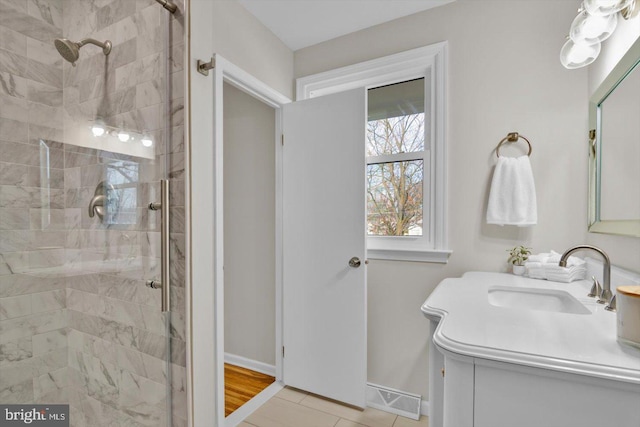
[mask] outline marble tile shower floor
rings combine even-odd
[[[241,423],[238,427],[428,427],[428,418],[423,416],[420,420],[416,421],[372,408],[367,408],[363,411],[349,407],[291,388],[285,388],[258,409]]]

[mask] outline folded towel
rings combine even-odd
[[[552,250],[548,253],[542,253],[529,256],[528,260],[525,264],[526,271],[526,275],[531,278],[538,279],[543,279],[560,282],[568,283],[577,280],[583,280],[586,276],[586,264],[584,260],[573,256],[569,257],[567,261],[567,267],[561,267],[558,265],[561,255]]]
[[[548,264],[544,266],[546,279],[548,280],[568,283],[577,280],[581,280],[585,278],[586,274],[586,266],[582,266],[576,265],[569,267],[561,267],[555,264]]]
[[[530,226],[537,224],[537,210],[535,186],[530,162],[528,155],[515,158],[507,157],[499,157],[494,172],[491,187],[486,218],[488,224],[505,225]]]
[[[567,267],[580,266],[584,266],[585,269],[586,267],[586,263],[583,259],[576,257],[572,256],[571,255],[567,261]]]
[[[546,279],[544,268],[542,263],[538,262],[525,262],[526,275],[531,278],[538,279]]]
[[[551,250],[548,257],[545,262],[547,264],[558,264],[561,258],[561,254],[558,253],[552,250]]]
[[[550,254],[548,253],[539,253],[541,254],[536,254],[528,256],[528,261],[531,262],[541,263],[546,261],[548,258]]]

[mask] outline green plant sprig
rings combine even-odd
[[[529,257],[531,253],[531,249],[524,246],[517,246],[511,249],[507,249],[510,255],[508,260],[511,264],[521,266]]]

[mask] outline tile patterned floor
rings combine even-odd
[[[421,417],[420,422],[371,408],[362,411],[349,407],[291,388],[285,388],[242,422],[238,427],[428,427],[428,417]]]

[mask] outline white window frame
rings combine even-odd
[[[431,112],[429,135],[425,134],[424,190],[423,194],[424,200],[423,224],[424,236],[367,236],[367,258],[378,259],[446,263],[452,251],[448,249],[447,214],[447,179],[446,114],[447,41],[431,45],[297,79],[296,84],[297,101],[344,91],[360,87],[371,88],[421,78],[425,79],[425,106],[425,114]]]
[[[433,229],[430,219],[432,215],[431,209],[424,209],[425,203],[431,200],[433,182],[431,178],[432,165],[430,160],[431,156],[430,140],[432,139],[432,127],[427,126],[426,123],[433,123],[435,113],[426,105],[431,105],[433,80],[431,76],[431,69],[429,68],[424,79],[424,112],[425,116],[424,137],[424,145],[423,150],[419,151],[373,156],[366,157],[366,164],[393,163],[418,160],[423,161],[423,180],[422,193],[423,197],[422,222],[423,235],[417,236],[412,235],[394,236],[367,235],[367,242],[368,253],[379,250],[405,251],[409,250],[421,252],[426,248],[433,248]]]

